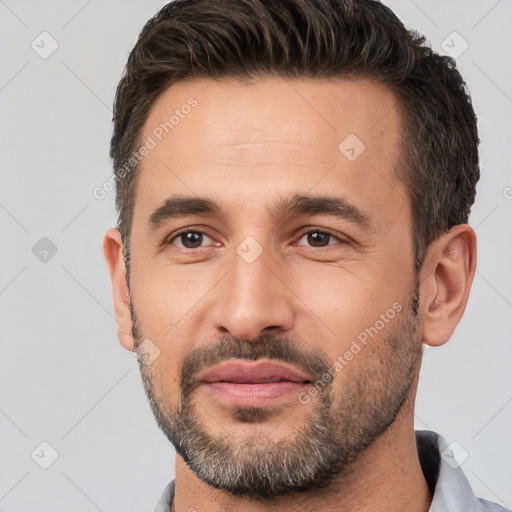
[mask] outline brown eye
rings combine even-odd
[[[333,244],[329,243],[331,239],[335,239],[335,242],[339,242],[340,240],[332,234],[322,231],[316,230],[304,234],[299,241],[299,245],[309,245],[312,247],[326,247]],[[300,242],[305,239],[306,240],[306,244]]]
[[[211,240],[211,237],[201,232],[197,231],[185,231],[180,233],[173,238],[170,243],[182,248],[189,249],[195,249],[201,247],[203,242],[205,238]]]

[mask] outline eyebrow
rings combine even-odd
[[[215,216],[220,216],[222,212],[220,206],[215,202],[206,198],[182,196],[174,196],[165,200],[164,204],[156,209],[149,218],[149,226],[152,231],[157,229],[168,220],[181,217],[188,215],[195,215],[199,214]]]
[[[292,215],[330,215],[346,220],[366,230],[374,230],[374,225],[369,215],[343,197],[327,196],[312,196],[296,194],[288,198],[281,198],[270,208],[269,212],[272,216],[280,219]],[[170,219],[191,215],[206,215],[222,217],[225,213],[219,204],[212,200],[207,198],[183,196],[177,195],[166,199],[162,206],[158,207],[150,216],[148,222],[151,231],[155,231]]]
[[[374,226],[370,216],[363,211],[344,197],[330,196],[317,196],[297,195],[297,194],[287,198],[281,199],[272,207],[270,213],[277,218],[282,218],[293,214],[312,215],[331,215],[348,221],[364,229],[373,230]]]

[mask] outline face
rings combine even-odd
[[[392,424],[413,389],[421,355],[421,337],[418,333],[417,289],[412,242],[412,218],[407,192],[398,180],[400,119],[393,94],[386,87],[361,80],[288,80],[267,77],[248,85],[235,81],[196,80],[171,86],[153,105],[140,138],[150,148],[143,160],[137,183],[131,239],[130,292],[133,332],[138,351],[150,356],[140,358],[144,384],[158,423],[183,459],[202,481],[234,495],[272,497],[294,490],[321,487],[346,468]]]

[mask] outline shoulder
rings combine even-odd
[[[510,509],[505,508],[498,504],[478,497],[478,501],[481,507],[481,511],[484,512],[511,512]]]
[[[450,446],[442,436],[432,431],[416,431],[416,439],[420,463],[426,480],[433,493],[433,500],[429,512],[445,512],[457,510],[464,510],[464,512],[511,512],[510,510],[490,501],[475,496],[470,484],[455,456]]]

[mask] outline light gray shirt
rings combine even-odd
[[[475,496],[468,481],[460,467],[457,463],[452,451],[442,437],[433,431],[415,431],[416,439],[421,467],[428,483],[433,492],[433,499],[429,512],[511,512],[511,511],[495,503],[479,498]],[[175,482],[173,479],[166,487],[156,507],[154,512],[170,512],[175,490]]]

